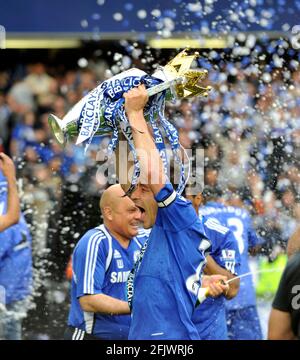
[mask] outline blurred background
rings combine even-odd
[[[167,117],[178,127],[182,145],[188,149],[200,148],[205,150],[205,184],[238,192],[252,216],[257,231],[265,242],[260,254],[251,260],[252,269],[275,269],[285,264],[285,244],[300,222],[300,67],[300,22],[299,17],[300,1],[274,0],[253,0],[237,1],[215,0],[188,1],[172,0],[139,2],[141,1],[69,0],[48,2],[35,0],[20,1],[12,0],[1,5],[0,22],[2,33],[0,44],[0,151],[4,151],[14,158],[22,188],[22,207],[33,237],[34,290],[31,300],[31,309],[23,323],[23,339],[61,339],[65,327],[69,302],[69,278],[68,263],[75,244],[87,230],[101,223],[98,205],[99,197],[106,187],[105,174],[95,177],[99,166],[96,157],[98,150],[107,146],[108,138],[94,140],[85,156],[82,148],[69,144],[64,150],[55,142],[48,124],[48,113],[53,113],[62,118],[73,105],[99,83],[122,71],[134,67],[153,73],[157,65],[163,65],[187,46],[201,53],[197,66],[209,70],[208,83],[214,88],[207,99],[199,98],[167,105]],[[281,273],[276,271],[255,277],[261,323],[265,335],[270,307]]]

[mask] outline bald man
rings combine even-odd
[[[100,207],[104,224],[88,231],[79,241],[75,248],[72,258],[73,266],[71,297],[71,305],[68,322],[68,327],[65,333],[65,339],[74,340],[92,339],[113,340],[128,340],[130,321],[130,312],[126,298],[126,282],[130,271],[133,267],[146,237],[139,229],[141,213],[130,198],[126,196],[120,185],[112,185],[101,196]]]

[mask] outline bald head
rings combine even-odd
[[[100,207],[103,217],[104,215],[104,210],[107,206],[114,210],[117,209],[120,204],[121,201],[128,201],[129,199],[130,198],[126,199],[128,197],[124,197],[125,193],[122,188],[119,184],[115,184],[106,189],[103,193],[100,200]]]
[[[118,183],[117,185],[113,185],[106,189],[103,194],[100,201],[100,207],[103,218],[104,224],[115,238],[119,240],[122,239],[127,239],[128,240],[137,235],[140,222],[141,218],[141,212],[130,198],[126,196],[124,191]]]

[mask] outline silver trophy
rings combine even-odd
[[[209,86],[205,87],[198,83],[207,77],[207,70],[191,69],[192,62],[198,57],[198,53],[188,55],[185,49],[163,67],[159,67],[157,71],[151,76],[147,75],[144,71],[134,68],[121,73],[105,81],[99,85],[83,98],[61,119],[53,114],[50,115],[48,120],[53,133],[57,141],[64,146],[69,141],[76,140],[76,145],[91,139],[95,136],[101,136],[113,133],[115,128],[121,120],[118,117],[115,112],[116,105],[124,92],[136,86],[140,85],[141,79],[148,77],[146,85],[147,91],[150,99],[156,95],[164,91],[166,100],[177,98],[179,99],[197,96],[207,96],[211,88]],[[147,112],[145,116],[147,120]]]

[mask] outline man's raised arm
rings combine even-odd
[[[153,139],[150,133],[145,119],[143,113],[144,107],[148,100],[148,95],[144,85],[140,85],[138,88],[134,88],[123,95],[125,99],[125,109],[132,129],[134,144],[137,151],[141,169],[141,182],[148,184],[155,196],[164,186],[166,182],[166,177],[164,171],[163,164]]]

